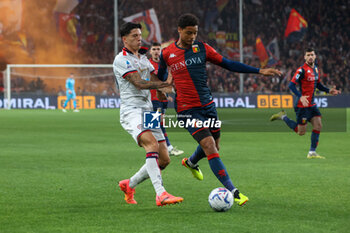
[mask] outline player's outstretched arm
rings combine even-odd
[[[282,72],[276,69],[271,68],[267,68],[265,69],[261,69],[259,70],[259,74],[261,74],[265,76],[281,76],[282,74]]]
[[[168,82],[156,81],[147,81],[142,79],[138,73],[139,72],[134,72],[129,74],[124,78],[128,81],[133,84],[136,88],[141,89],[157,89],[167,87],[170,85]]]
[[[167,86],[169,87],[160,88],[156,90],[156,95],[159,100],[162,101],[167,99],[167,97],[165,93],[167,93],[166,90],[171,89],[171,86]],[[158,81],[159,83],[159,80],[157,76],[153,73],[151,73],[151,81],[156,81],[156,82]]]
[[[341,94],[341,91],[336,89],[336,86],[334,86],[330,89],[329,93],[333,95],[336,95]]]
[[[158,88],[159,91],[163,93],[176,93],[174,92],[173,83],[173,78],[170,72],[168,73],[167,74],[167,78],[165,82],[169,84],[169,86],[161,88]],[[159,81],[159,77],[156,75],[152,73],[151,76],[151,81],[153,80],[155,81]]]
[[[341,91],[336,89],[336,86],[334,86],[330,89],[326,87],[322,84],[319,82],[316,87],[321,91],[323,91],[327,93],[330,93],[332,95],[336,95],[341,94]]]
[[[254,73],[261,74],[265,76],[270,76],[279,75],[279,77],[282,73],[281,71],[271,68],[265,69],[261,69],[251,66],[247,65],[243,63],[231,60],[224,57],[218,53],[209,45],[205,43],[204,44],[204,45],[206,49],[206,58],[207,60],[224,68],[231,71],[241,73]]]
[[[219,65],[224,68],[234,72],[243,73],[256,73],[261,74],[265,76],[273,76],[278,75],[278,76],[282,75],[282,72],[276,69],[270,68],[265,69],[261,69],[250,66],[243,63],[238,62],[227,59],[223,57],[221,62],[217,65]]]

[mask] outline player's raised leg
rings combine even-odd
[[[182,161],[182,165],[189,169],[195,178],[199,180],[203,180],[203,175],[200,169],[198,164],[197,164],[199,160],[205,157],[207,157],[206,156],[203,150],[200,145],[198,145],[195,151],[190,158],[184,158]]]
[[[270,117],[270,121],[281,120],[283,120],[286,124],[286,125],[297,133],[298,131],[298,126],[296,122],[288,118],[286,112],[283,110],[279,112],[275,114],[274,114]]]
[[[311,124],[313,125],[313,129],[311,135],[311,144],[309,152],[307,156],[307,158],[311,159],[316,158],[321,159],[325,159],[325,157],[321,156],[317,153],[316,154],[316,149],[318,145],[320,133],[322,128],[321,116],[316,116],[311,119]]]

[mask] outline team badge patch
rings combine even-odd
[[[192,49],[194,53],[198,53],[200,50],[198,46],[199,45],[192,45]]]
[[[306,124],[307,120],[307,118],[302,118],[302,124]]]

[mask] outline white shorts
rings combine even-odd
[[[143,126],[143,115],[144,109],[140,108],[131,108],[133,109],[124,110],[120,112],[120,122],[123,128],[131,135],[138,145],[139,145],[139,138],[143,132],[147,131],[151,131],[154,136],[158,142],[166,140],[165,139],[164,135],[161,129],[144,129]]]

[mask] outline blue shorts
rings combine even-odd
[[[307,122],[308,121],[310,122],[313,117],[320,117],[321,115],[321,114],[319,110],[315,104],[314,106],[305,108],[301,108],[297,107],[294,108],[295,110],[297,122],[297,124],[305,125]]]
[[[159,108],[161,109],[161,113],[165,114],[166,108],[167,110],[168,102],[163,102],[154,100],[153,102],[152,100],[153,107],[153,111],[157,111],[158,107]]]
[[[182,111],[178,113],[178,120],[186,122],[187,121],[191,121],[192,119],[196,119],[201,121],[203,122],[209,119],[213,121],[217,121],[218,119],[217,111],[216,110],[215,103],[202,107],[199,107],[186,110]],[[208,136],[213,136],[215,140],[216,139],[220,137],[220,127],[216,127],[215,125],[211,124],[207,127],[203,126],[199,127],[195,125],[186,125],[185,123],[185,127],[192,136],[199,142],[204,138]]]

